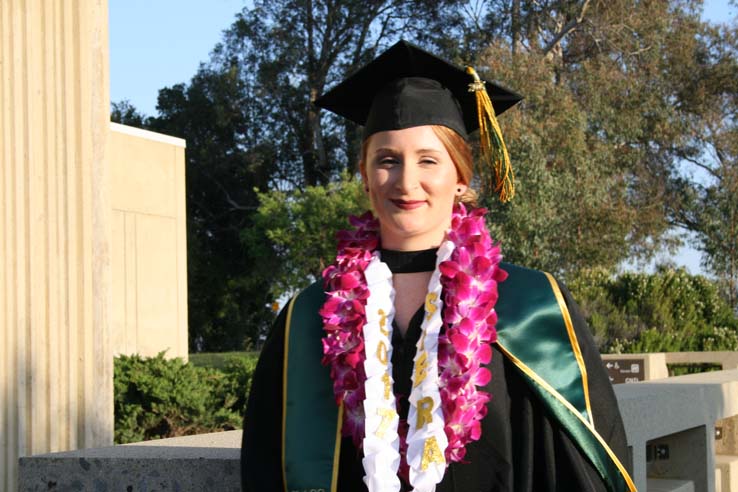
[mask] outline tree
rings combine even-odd
[[[269,307],[272,300],[268,295],[268,280],[251,274],[259,260],[243,248],[240,239],[241,231],[252,226],[251,216],[259,203],[254,187],[267,187],[274,171],[271,149],[258,144],[258,126],[254,122],[249,104],[250,88],[244,84],[242,72],[248,68],[235,65],[225,67],[202,65],[188,85],[180,84],[160,90],[157,108],[159,115],[148,120],[149,128],[163,133],[181,136],[187,140],[186,168],[190,347],[211,350],[242,349],[251,344],[273,317]]]
[[[274,268],[266,269],[280,244],[271,244],[274,250],[266,251],[249,231],[259,230],[257,210],[259,198],[256,190],[283,191],[285,204],[316,183],[326,184],[354,165],[358,150],[356,127],[328,118],[324,121],[312,102],[327,86],[375,55],[377,49],[405,32],[422,28],[425,17],[413,15],[420,9],[432,13],[449,2],[414,0],[374,2],[286,1],[258,1],[238,14],[224,38],[188,84],[180,84],[160,90],[156,116],[143,122],[153,130],[181,136],[187,140],[188,263],[190,347],[196,348],[195,340],[204,341],[204,350],[238,349],[264,332],[274,314],[269,309],[277,294],[271,286]]]
[[[410,39],[422,38],[422,33],[429,24],[439,21],[441,14],[460,1],[411,0],[351,1],[311,0],[303,3],[290,0],[270,1],[256,0],[252,9],[245,9],[225,35],[223,45],[216,49],[212,63],[220,66],[237,65],[250,68],[243,72],[246,85],[252,87],[255,98],[252,102],[258,113],[262,140],[274,150],[281,189],[286,190],[327,183],[345,169],[354,169],[359,148],[357,129],[354,125],[323,114],[311,103],[328,88],[371,59],[382,49],[404,36]]]
[[[315,109],[313,99],[401,37],[415,42],[459,64],[475,65],[483,76],[519,90],[527,99],[500,119],[517,175],[518,193],[512,204],[500,205],[487,193],[481,201],[491,209],[491,229],[509,260],[571,277],[579,270],[595,267],[613,269],[626,258],[645,258],[674,243],[669,229],[677,225],[696,232],[711,269],[725,277],[729,292],[735,292],[735,233],[735,159],[736,29],[712,26],[699,21],[699,1],[632,2],[624,0],[432,0],[334,1],[255,0],[253,7],[244,9],[191,81],[160,90],[158,117],[145,119],[121,102],[115,117],[187,138],[188,231],[191,338],[204,337],[207,349],[237,348],[260,335],[273,315],[267,307],[281,292],[297,288],[316,275],[328,259],[340,214],[349,211],[348,190],[358,187],[354,173],[361,140],[356,126]],[[687,165],[709,170],[710,180],[696,183],[685,176]]]
[[[696,234],[696,247],[703,253],[703,265],[722,281],[726,295],[734,309],[738,312],[738,119],[738,31],[735,24],[707,27],[694,50],[699,62],[683,92],[683,109],[690,126],[690,144],[677,152],[687,169],[697,170],[696,175],[684,175],[673,180],[669,208],[673,223]]]
[[[466,27],[466,39],[493,40],[488,51],[480,53],[476,64],[486,76],[521,91],[526,98],[520,106],[500,118],[518,177],[519,192],[512,204],[501,206],[488,196],[484,203],[492,208],[494,234],[503,240],[508,259],[565,274],[593,266],[613,268],[626,258],[648,258],[658,250],[676,245],[670,230],[676,224],[697,231],[711,223],[724,226],[723,239],[730,234],[730,209],[726,200],[733,194],[717,192],[730,189],[724,177],[708,191],[685,178],[685,163],[716,169],[715,161],[707,165],[704,156],[721,155],[722,169],[712,175],[728,176],[724,163],[733,155],[725,148],[734,133],[736,81],[735,33],[699,21],[699,2],[560,1],[484,1],[488,12]],[[697,209],[721,215],[719,221],[696,213]],[[473,35],[474,25],[487,27],[487,32]],[[721,213],[717,197],[724,196]]]
[[[360,182],[344,172],[338,180],[325,186],[313,186],[291,193],[275,190],[259,193],[260,205],[254,217],[254,227],[243,231],[244,244],[265,261],[261,262],[259,274],[271,278],[271,295],[276,299],[319,278],[323,269],[334,261],[336,253],[336,231],[349,228],[348,215],[359,215],[368,209],[368,201]]]
[[[125,99],[121,101],[111,103],[111,111],[110,120],[113,122],[139,128],[144,128],[146,125],[146,116],[138,112],[138,110],[131,104],[129,100]]]

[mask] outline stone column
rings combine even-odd
[[[106,0],[3,0],[0,4],[0,490],[16,490],[17,462],[19,456],[111,444],[113,435],[112,351],[110,346],[111,278],[111,201],[109,168],[106,158],[109,129],[108,9]]]

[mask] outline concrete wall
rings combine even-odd
[[[166,349],[167,356],[188,358],[185,180],[184,169],[185,140],[112,123],[110,139],[110,158],[112,177],[113,236],[112,255],[113,277],[113,351],[116,355],[138,353],[148,357]]]
[[[111,276],[112,205],[110,199],[110,170],[106,158],[109,130],[108,8],[106,0],[4,0],[0,2],[0,490],[15,490],[18,456],[111,444],[113,435],[111,320]]]

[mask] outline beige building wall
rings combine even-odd
[[[113,443],[112,347],[110,342],[112,278],[111,274],[112,206],[110,199],[110,170],[106,158],[109,130],[109,85],[108,12],[106,0],[0,0],[0,490],[15,490],[18,456]]]
[[[184,159],[185,145],[184,140],[126,126],[111,123],[110,154],[112,178],[113,234],[112,256],[113,278],[113,350],[115,354],[139,354],[151,357],[166,349],[168,357],[188,357],[186,255],[186,227]]]

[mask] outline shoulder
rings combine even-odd
[[[506,262],[501,262],[498,266],[508,274],[508,278],[504,281],[500,283],[500,287],[505,288],[505,286],[518,286],[520,282],[549,282],[554,279],[552,275],[544,271],[534,269]]]
[[[549,273],[542,271],[528,268],[510,263],[500,262],[500,268],[507,273],[507,278],[503,281],[498,283],[498,292],[499,296],[497,309],[509,307],[519,308],[521,304],[536,303],[540,296],[546,296],[553,294],[558,296],[559,288],[559,282]]]
[[[322,281],[319,280],[298,292],[289,302],[284,309],[284,317],[287,335],[290,339],[294,336],[311,338],[317,336],[322,336],[323,328],[323,322],[319,312],[325,302],[326,296]]]
[[[302,310],[306,309],[314,311],[317,316],[317,312],[325,301],[326,295],[322,280],[317,280],[305,288],[299,291],[291,300],[287,306],[288,311],[293,311],[298,308],[298,314],[303,314]]]

